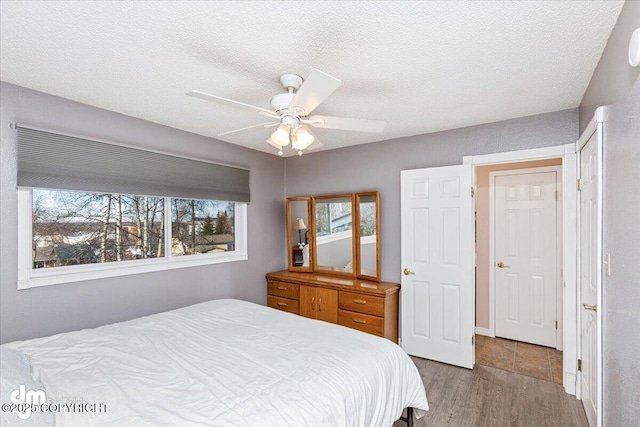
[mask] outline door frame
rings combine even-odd
[[[557,193],[556,214],[556,223],[559,229],[556,232],[556,253],[558,256],[558,261],[556,265],[556,319],[557,321],[555,349],[562,351],[563,341],[562,327],[564,322],[562,316],[563,310],[562,303],[563,299],[562,290],[562,233],[563,229],[562,218],[562,187],[563,181],[561,164],[552,166],[543,166],[539,167],[493,171],[489,173],[489,246],[490,250],[489,257],[489,294],[489,329],[491,336],[495,336],[495,300],[496,296],[495,285],[495,249],[495,179],[497,176],[512,175],[516,175],[518,171],[525,171],[529,173],[557,172],[556,189]]]
[[[577,178],[580,178],[580,152],[594,134],[598,133],[597,143],[598,161],[598,178],[597,182],[598,188],[598,206],[596,218],[597,235],[596,240],[596,278],[597,282],[596,305],[598,309],[596,313],[597,324],[596,329],[596,375],[597,379],[596,396],[596,403],[597,407],[596,422],[597,427],[603,426],[603,399],[602,395],[603,385],[603,348],[602,344],[603,296],[603,240],[603,217],[604,205],[603,192],[604,188],[603,183],[604,166],[603,149],[604,132],[603,128],[605,120],[603,107],[598,107],[575,145],[577,160]],[[581,288],[578,283],[577,290],[577,305],[578,313],[577,324],[578,338],[577,342],[579,359],[583,359],[581,352],[582,347],[581,336],[582,325],[581,306]],[[580,278],[580,233],[581,229],[580,218],[580,200],[576,191],[578,212],[577,221],[577,263],[576,267],[577,277]],[[577,376],[576,389],[576,398],[582,401],[581,390],[582,376],[580,371]]]
[[[566,392],[572,395],[576,394],[578,375],[577,367],[578,353],[578,298],[577,285],[578,233],[577,220],[578,210],[577,205],[578,199],[576,182],[578,178],[578,162],[576,148],[576,143],[548,147],[481,155],[463,156],[463,164],[472,164],[475,182],[475,166],[517,162],[558,158],[562,158],[562,238],[563,246],[562,250],[563,294],[563,385]]]

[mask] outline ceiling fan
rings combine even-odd
[[[383,131],[386,125],[386,121],[336,117],[332,116],[314,115],[310,116],[313,110],[335,91],[340,86],[341,81],[319,70],[312,70],[308,77],[303,80],[300,76],[292,74],[285,74],[280,77],[280,82],[286,91],[273,96],[270,101],[270,109],[263,108],[194,90],[187,92],[187,95],[222,104],[238,107],[256,112],[266,117],[270,121],[248,127],[222,133],[218,136],[230,136],[265,128],[278,127],[266,142],[279,149],[278,155],[283,155],[282,148],[291,143],[293,149],[298,151],[299,156],[306,149],[313,144],[318,147],[322,145],[318,139],[311,131],[309,127],[378,133]]]

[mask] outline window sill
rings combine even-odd
[[[32,269],[28,279],[18,281],[18,290],[28,289],[36,287],[98,279],[153,272],[215,264],[238,261],[248,261],[247,253],[235,253],[208,255],[209,254],[183,256],[169,258],[115,262],[107,264],[93,264],[45,269]]]

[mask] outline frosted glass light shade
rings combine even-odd
[[[290,127],[285,124],[281,124],[271,136],[272,141],[279,146],[285,146],[289,144],[289,137]]]
[[[293,139],[292,144],[293,148],[299,150],[304,150],[313,143],[315,138],[308,131],[305,127],[300,127],[296,132]]]

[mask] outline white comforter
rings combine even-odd
[[[30,354],[34,376],[44,384],[48,398],[58,400],[80,399],[90,403],[107,403],[106,413],[55,413],[56,424],[64,426],[81,425],[145,426],[150,425],[180,426],[195,425],[238,426],[390,426],[406,407],[420,408],[415,412],[421,417],[428,408],[423,382],[414,364],[402,349],[388,340],[336,325],[308,319],[255,304],[236,300],[216,300],[168,312],[96,328],[25,341],[5,344],[10,348]]]

